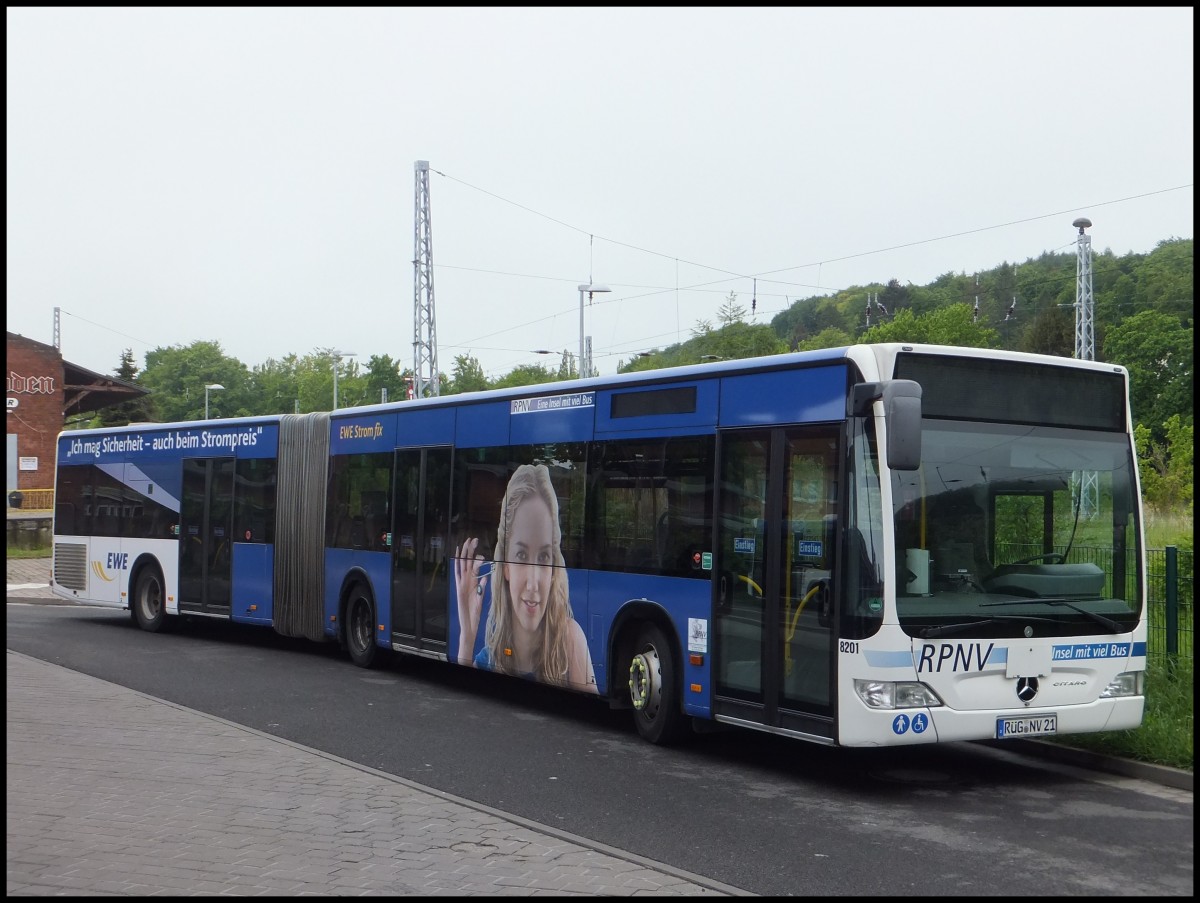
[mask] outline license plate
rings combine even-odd
[[[1042,736],[1055,734],[1057,730],[1057,713],[1003,717],[997,719],[996,736],[999,739],[1019,737]]]

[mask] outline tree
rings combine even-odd
[[[211,394],[210,415],[223,417],[248,416],[259,412],[253,408],[255,400],[248,391],[252,385],[245,364],[224,354],[219,343],[214,341],[197,341],[187,346],[159,347],[148,352],[141,383],[153,393],[156,408],[162,420],[168,422],[201,419],[205,416],[205,384],[221,384],[224,388]]]
[[[1194,442],[1193,422],[1191,418],[1183,418],[1175,414],[1164,424],[1165,440],[1156,442],[1147,426],[1139,424],[1135,427],[1135,437],[1143,496],[1148,505],[1163,510],[1170,510],[1182,505],[1191,506],[1193,502]]]
[[[854,337],[848,332],[840,328],[830,327],[801,342],[796,350],[801,351],[819,350],[847,346],[854,343]]]
[[[853,286],[796,301],[770,321],[778,345],[741,319],[745,314],[731,291],[720,309],[718,330],[710,320],[698,320],[685,343],[668,346],[620,365],[619,372],[694,364],[707,354],[732,359],[795,348],[801,350],[842,346],[861,340],[921,341],[1005,348],[1069,357],[1074,354],[1075,253],[1045,253],[1019,264],[1004,263],[978,276],[949,272],[923,286],[903,285],[895,277],[882,286],[879,297],[892,319],[887,323],[874,316],[868,332],[863,314],[866,296],[881,285]],[[1108,250],[1095,257],[1094,282],[1097,356],[1131,367],[1135,417],[1147,426],[1156,442],[1166,448],[1165,424],[1173,413],[1190,420],[1193,399],[1191,383],[1192,240],[1174,238],[1161,242],[1152,253],[1115,256]],[[158,348],[148,354],[138,382],[153,393],[143,400],[154,416],[119,409],[103,413],[104,420],[183,420],[204,416],[204,384],[219,383],[226,388],[212,393],[213,415],[234,416],[330,410],[332,403],[332,370],[329,350],[271,360],[252,369],[224,355],[218,343],[199,341],[185,347]],[[339,402],[343,405],[377,402],[386,387],[389,400],[406,398],[405,376],[395,359],[380,354],[363,366],[344,361],[339,370]],[[498,381],[489,380],[472,365],[438,376],[444,394],[502,385],[524,385],[574,377],[573,356],[565,351],[557,370],[524,366]],[[1173,324],[1135,319],[1146,312],[1175,318]],[[1015,296],[1019,302],[1014,319],[1003,319]],[[980,321],[973,322],[973,300],[980,296]],[[132,361],[123,361],[119,374],[133,373]]]
[[[562,353],[560,364],[556,373],[556,377],[563,380],[574,378],[578,375],[574,363],[574,356],[569,350],[565,349]]]
[[[332,410],[334,406],[334,368],[337,370],[336,386],[337,390],[336,407],[341,408],[365,404],[368,400],[366,393],[365,382],[360,375],[360,366],[355,358],[343,355],[338,349],[330,347],[320,347],[313,349],[314,375],[320,375],[323,369],[329,387],[325,394],[328,400],[322,403],[318,400],[313,410]]]
[[[1155,441],[1165,441],[1165,425],[1172,414],[1190,415],[1194,408],[1193,381],[1193,328],[1181,326],[1178,317],[1173,314],[1147,310],[1126,319],[1106,332],[1102,359],[1127,367],[1130,375],[1131,408],[1135,421],[1148,426]]]
[[[909,306],[909,289],[901,285],[897,279],[891,278],[880,294],[879,300],[890,313],[894,314],[901,309]]]
[[[530,385],[534,385],[553,381],[557,377],[544,366],[539,364],[527,364],[518,366],[494,383],[494,388],[509,388]]]
[[[1030,324],[1021,335],[1019,350],[1063,357],[1072,357],[1074,353],[1074,324],[1073,315],[1065,309],[1050,305],[1035,314]]]
[[[1136,270],[1137,283],[1133,299],[1138,310],[1152,309],[1164,313],[1174,314],[1182,324],[1192,317],[1194,284],[1193,275],[1193,240],[1172,239],[1160,242],[1153,251],[1142,260]]]
[[[745,316],[745,307],[737,303],[737,296],[732,290],[718,311],[718,319],[723,327],[738,323],[744,322]]]
[[[820,351],[824,348],[839,348],[846,345],[853,345],[855,337],[843,329],[829,327],[799,343],[796,351]]]
[[[489,382],[479,361],[472,354],[460,354],[455,357],[450,379],[447,388],[447,394],[458,394],[475,391],[481,391],[489,388]]]
[[[698,359],[706,354],[728,360],[778,354],[788,351],[788,347],[768,324],[754,325],[740,321],[734,321],[705,336],[686,344],[693,345]]]
[[[364,382],[365,404],[383,400],[385,391],[387,401],[404,400],[407,396],[407,388],[401,372],[400,362],[388,355],[372,355],[368,360],[365,373],[362,378]],[[342,389],[339,382],[339,395]]]
[[[155,404],[152,396],[142,396],[119,404],[106,407],[97,412],[95,426],[102,427],[119,426],[139,422],[153,422],[155,418]],[[120,363],[113,373],[123,381],[139,385],[138,370],[134,362],[132,349],[125,349],[122,353]]]
[[[995,346],[998,336],[995,330],[974,322],[974,311],[970,305],[963,303],[916,316],[908,309],[898,311],[891,320],[874,326],[864,332],[860,340],[864,342],[902,342],[987,348]]]
[[[286,414],[298,412],[299,404],[298,358],[293,354],[285,357],[281,360],[270,359],[252,370],[250,376],[251,391],[253,399],[252,406],[255,414]]]

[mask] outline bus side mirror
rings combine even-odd
[[[883,401],[887,440],[885,452],[888,465],[892,470],[913,471],[920,469],[921,455],[922,388],[919,383],[911,380],[896,379],[879,382],[857,384],[852,387],[848,402],[848,413],[853,416],[867,416],[873,401]]]
[[[888,465],[893,470],[914,471],[919,469],[921,462],[922,387],[916,382],[911,380],[892,380],[884,383],[883,398],[887,435],[886,452]]]

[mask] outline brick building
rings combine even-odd
[[[148,394],[146,389],[115,377],[96,373],[63,360],[59,349],[8,331],[7,336],[7,365],[6,496],[13,490],[48,490],[54,487],[55,443],[68,418],[87,414]]]

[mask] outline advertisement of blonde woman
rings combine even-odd
[[[520,465],[513,474],[505,492],[492,563],[477,553],[479,537],[468,538],[455,549],[454,569],[460,626],[458,662],[584,692],[598,692],[584,630],[574,618],[568,596],[568,582],[562,550],[557,498],[546,465]],[[492,589],[482,648],[474,651],[488,587]]]

